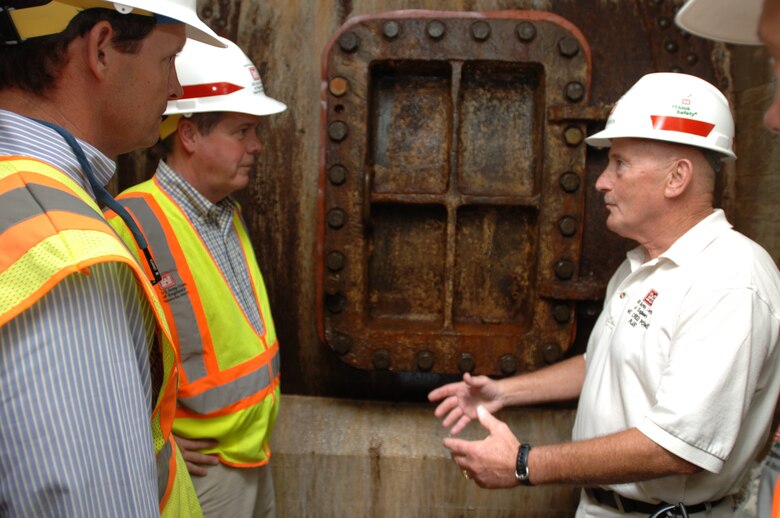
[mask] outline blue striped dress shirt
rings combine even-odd
[[[0,516],[142,517],[159,515],[156,468],[150,425],[152,386],[148,356],[154,331],[154,317],[128,266],[112,263],[93,266],[89,275],[75,274],[64,279],[41,300],[0,329]],[[71,149],[56,132],[20,115],[0,109],[0,155],[34,157],[53,165],[92,194],[90,187]],[[114,173],[115,163],[86,142],[80,142],[99,182],[106,183]]]

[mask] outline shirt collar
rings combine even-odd
[[[679,238],[663,253],[656,259],[648,263],[658,262],[665,259],[673,262],[678,265],[683,265],[690,259],[696,256],[725,231],[731,229],[732,225],[728,222],[723,209],[714,209],[712,213],[695,225]],[[640,246],[629,251],[627,255],[632,271],[639,267],[644,261],[644,248]]]
[[[180,175],[173,170],[165,161],[160,161],[156,174],[159,185],[177,199],[184,201],[191,209],[195,215],[207,221],[212,219],[217,220],[225,213],[231,213],[236,206],[236,202],[231,197],[227,197],[216,204],[213,203],[199,192]]]
[[[9,156],[14,155],[32,157],[48,163],[64,173],[94,197],[94,193],[85,174],[81,168],[73,151],[64,139],[52,129],[41,124],[34,120],[11,111],[0,110],[0,155]],[[96,180],[102,185],[106,185],[113,176],[116,170],[116,163],[89,143],[81,139],[77,139],[93,169]]]

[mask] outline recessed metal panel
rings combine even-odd
[[[560,358],[573,341],[575,320],[573,293],[577,293],[583,207],[582,179],[585,171],[585,118],[590,85],[590,57],[588,45],[577,28],[554,14],[525,11],[478,13],[409,11],[357,18],[341,28],[325,56],[324,129],[320,210],[318,314],[322,339],[343,361],[360,368],[453,373],[468,371],[501,375],[534,369]]]

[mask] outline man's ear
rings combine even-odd
[[[178,127],[176,135],[183,148],[189,153],[193,153],[198,141],[199,132],[196,124],[186,117],[181,117],[178,123]]]
[[[98,80],[102,80],[109,74],[113,54],[117,51],[113,48],[112,41],[114,34],[113,26],[107,21],[100,21],[93,26],[85,36],[85,61],[88,68]]]
[[[691,160],[687,158],[679,158],[667,177],[666,185],[664,193],[667,198],[676,198],[683,194],[691,183],[693,175],[693,164]]]

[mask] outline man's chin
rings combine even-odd
[[[154,131],[149,133],[140,143],[135,149],[144,149],[149,148],[155,145],[160,140],[159,126],[156,126]]]

